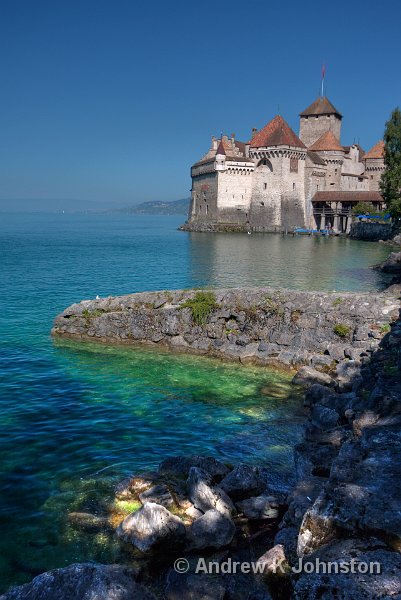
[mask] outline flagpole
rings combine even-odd
[[[324,97],[324,84],[325,74],[326,68],[324,62],[322,65],[322,74],[321,91],[321,96]]]

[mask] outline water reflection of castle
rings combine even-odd
[[[358,290],[377,289],[382,285],[383,277],[380,272],[369,267],[374,261],[379,262],[382,257],[382,249],[379,244],[377,248],[361,243],[355,254],[355,242],[347,238],[335,237],[329,240],[324,237],[255,235],[250,236],[233,233],[221,235],[209,235],[204,233],[192,232],[188,238],[189,264],[189,279],[201,286],[224,287],[253,286],[267,286],[298,289],[347,290]]]
[[[260,130],[253,129],[251,141],[245,143],[237,141],[234,134],[217,139],[213,136],[210,149],[192,168],[192,195],[187,230],[215,230],[230,229],[262,231],[274,231],[294,227],[323,228],[328,225],[339,231],[347,231],[350,225],[350,214],[352,206],[361,201],[374,203],[380,209],[383,201],[379,191],[379,181],[384,168],[384,145],[381,140],[366,154],[358,144],[344,146],[340,143],[342,116],[326,97],[320,97],[300,114],[299,138],[280,115],[276,116]]]

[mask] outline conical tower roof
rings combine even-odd
[[[381,140],[375,144],[364,156],[363,159],[380,159],[384,157],[384,142],[385,141]]]
[[[223,140],[221,139],[216,152],[216,155],[220,154],[221,155],[226,155],[226,152],[224,147]]]
[[[344,149],[341,145],[339,141],[331,130],[327,131],[310,146],[309,149],[311,151],[344,151]]]
[[[280,115],[277,115],[263,128],[255,134],[250,143],[251,147],[258,147],[281,146],[281,145],[302,148],[306,148],[303,143]]]

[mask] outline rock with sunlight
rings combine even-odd
[[[167,549],[178,548],[184,544],[186,532],[185,527],[181,519],[170,512],[164,507],[155,503],[147,502],[142,508],[128,516],[124,520],[119,526],[117,530],[117,534],[123,541],[131,544],[144,553],[162,551]]]

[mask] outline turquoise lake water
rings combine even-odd
[[[266,369],[225,364],[208,359],[125,348],[107,348],[96,344],[54,343],[49,335],[54,316],[70,304],[83,299],[141,291],[202,286],[225,286],[266,285],[304,289],[338,290],[373,290],[385,285],[383,276],[369,267],[387,257],[389,249],[379,245],[340,239],[297,238],[258,234],[189,234],[175,230],[183,218],[115,215],[0,215],[0,268],[2,307],[0,313],[0,410],[2,434],[0,440],[0,591],[12,583],[28,581],[38,572],[80,560],[114,560],[116,550],[100,537],[79,535],[66,525],[66,512],[91,502],[91,493],[129,473],[153,469],[165,456],[194,453],[211,454],[229,462],[244,461],[269,465],[274,479],[290,477],[292,466],[292,446],[298,440],[302,418],[300,404],[286,376]]]

